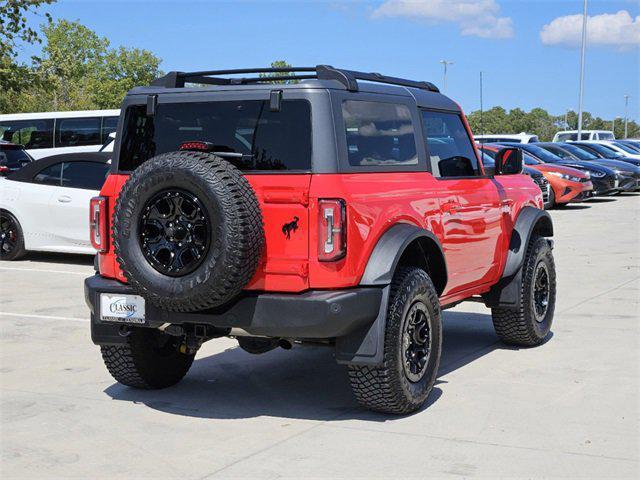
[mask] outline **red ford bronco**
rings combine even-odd
[[[337,362],[346,365],[353,391],[361,405],[383,412],[403,414],[422,407],[437,376],[442,340],[441,310],[470,299],[490,306],[497,335],[507,343],[529,347],[543,343],[550,330],[554,311],[556,281],[550,236],[554,235],[551,219],[542,208],[541,190],[522,172],[522,155],[519,149],[505,148],[496,155],[495,172],[486,175],[461,108],[430,83],[320,66],[308,68],[172,72],[147,87],[135,88],[124,98],[110,175],[99,196],[91,201],[91,239],[97,251],[96,275],[85,280],[86,299],[91,311],[91,334],[111,375],[121,384],[152,390],[175,384],[187,373],[202,342],[224,336],[236,338],[241,348],[255,354],[294,344],[325,344],[334,348]]]

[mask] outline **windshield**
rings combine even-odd
[[[621,157],[622,155],[614,150],[606,146],[599,144],[590,144],[586,145],[579,145],[581,148],[594,151],[603,156],[603,158],[612,159]]]
[[[614,140],[615,138],[612,132],[600,132],[599,135],[599,139],[602,140]]]
[[[547,163],[553,163],[557,162],[562,159],[553,153],[541,147],[528,144],[530,145],[522,145],[522,149],[528,152],[536,157],[541,161]]]
[[[615,145],[626,152],[630,153],[634,155],[637,155],[639,152],[635,150],[631,147],[627,145],[623,144],[619,142],[616,142]]]
[[[597,156],[571,144],[563,144],[561,148],[568,151],[579,159],[588,161],[597,160],[598,158]]]
[[[123,171],[132,171],[148,159],[160,154],[179,150],[184,142],[199,141],[211,143],[211,151],[242,154],[228,160],[243,171],[260,170],[286,170],[307,171],[311,169],[311,106],[306,100],[282,100],[280,111],[270,111],[269,101],[257,100],[227,101],[181,103],[159,103],[154,116],[146,116],[146,105],[129,106],[126,111],[118,168]]]
[[[541,163],[529,154],[527,152],[523,151],[523,159],[525,164],[531,166],[540,164]]]

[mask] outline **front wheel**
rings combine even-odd
[[[349,366],[349,377],[352,389],[359,403],[372,410],[395,414],[407,414],[420,408],[426,400],[434,385],[440,360],[442,340],[441,312],[437,293],[431,280],[425,271],[418,268],[408,267],[398,271],[394,277],[391,288],[386,322],[383,365],[379,367],[357,366]]]
[[[493,324],[500,339],[506,343],[519,346],[535,346],[543,343],[551,328],[554,314],[556,295],[556,276],[554,260],[550,243],[543,237],[534,234],[529,243],[522,268],[522,282],[521,286],[519,308],[492,308],[492,314]]]

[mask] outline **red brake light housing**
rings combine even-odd
[[[107,198],[99,196],[97,197],[93,197],[90,201],[90,239],[93,246],[100,254],[108,251],[107,213]]]
[[[188,141],[183,143],[179,146],[179,150],[185,150],[198,151],[209,152],[213,150],[214,146],[212,143],[204,141]]]
[[[335,261],[344,257],[346,253],[346,206],[344,200],[340,199],[320,199],[318,203],[319,210],[318,241],[318,259],[321,261]]]

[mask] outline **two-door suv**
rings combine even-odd
[[[334,348],[336,360],[347,367],[352,389],[360,403],[374,410],[399,414],[414,411],[424,403],[436,379],[442,346],[442,310],[469,299],[490,306],[497,335],[507,343],[529,347],[543,343],[550,330],[554,311],[556,281],[551,240],[553,229],[549,215],[542,210],[541,190],[522,171],[522,151],[507,147],[497,154],[494,174],[485,174],[462,109],[430,83],[320,66],[315,67],[191,72],[171,72],[148,87],[135,88],[124,98],[110,173],[100,195],[91,201],[91,240],[98,251],[96,275],[85,280],[93,343],[100,345],[106,368],[119,383],[152,390],[173,385],[187,373],[202,342],[224,336],[236,338],[241,348],[255,354],[295,344],[323,344]]]

